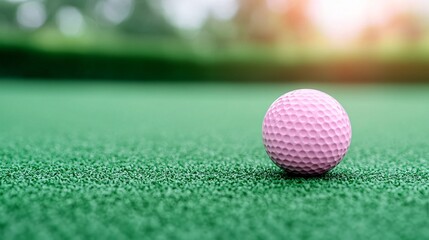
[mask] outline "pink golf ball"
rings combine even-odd
[[[289,173],[296,175],[318,175],[326,173],[337,165],[344,157],[350,145],[352,132],[349,118],[343,107],[332,97],[327,94],[317,90],[305,89],[301,89],[286,93],[276,100],[270,107],[265,116],[262,129],[263,141],[267,153],[275,164]]]

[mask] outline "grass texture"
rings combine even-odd
[[[123,239],[128,238],[153,239],[429,239],[429,143],[429,86],[351,86],[315,85],[153,84],[21,82],[3,81],[0,85],[0,239]],[[286,91],[303,87],[323,90],[338,99],[349,113],[353,129],[352,145],[344,161],[327,175],[317,178],[294,178],[285,174],[273,164],[265,154],[261,139],[262,119],[271,102]]]

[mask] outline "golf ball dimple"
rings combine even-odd
[[[262,129],[263,141],[267,153],[275,164],[289,173],[297,175],[319,175],[325,173],[336,166],[344,157],[350,145],[352,132],[349,118],[343,107],[333,98],[327,94],[317,90],[307,89],[301,89],[286,93],[276,100],[270,107],[265,116]]]

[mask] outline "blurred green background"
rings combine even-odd
[[[131,0],[1,0],[0,5],[0,78],[84,79],[130,79],[142,81],[171,80],[202,81],[208,80],[223,81],[270,81],[289,82],[293,81],[352,82],[428,82],[429,52],[429,0],[352,0],[346,1],[332,0]]]

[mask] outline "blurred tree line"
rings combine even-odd
[[[312,41],[320,43],[322,38],[316,22],[311,20],[308,13],[309,6],[315,2],[323,2],[314,0],[1,0],[0,5],[0,33],[6,34],[15,32],[36,33],[47,29],[60,32],[62,26],[76,29],[75,35],[96,34],[100,32],[106,32],[114,35],[129,36],[148,39],[166,38],[171,39],[200,39],[216,43],[243,42],[252,42],[269,44],[280,43],[305,44]],[[404,13],[395,17],[382,27],[369,25],[360,35],[358,39],[367,43],[371,41],[375,42],[386,35],[387,28],[393,29],[407,39],[421,39],[428,31],[428,23],[412,13]],[[334,14],[342,9],[333,8],[328,14]],[[83,26],[75,26],[80,18]],[[339,26],[343,22],[334,22]]]
[[[407,79],[425,80],[429,50],[429,3],[425,8],[415,5],[412,11],[404,11],[399,7],[393,15],[386,15],[393,2],[405,2],[397,0],[225,0],[0,0],[0,76],[39,77],[104,78],[153,79],[158,78],[207,79],[269,79],[273,80],[322,78],[351,79],[392,79],[396,81]],[[359,29],[359,33],[345,46],[342,41],[330,41],[326,35],[347,32],[358,23],[368,20],[364,12],[354,11],[374,7],[375,3],[384,4],[382,9],[372,9],[376,19],[384,14],[383,24],[370,24]],[[384,66],[392,59],[396,59],[397,64],[408,64]]]

